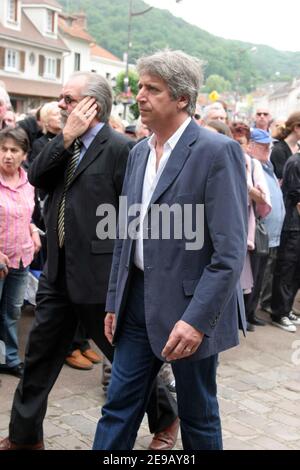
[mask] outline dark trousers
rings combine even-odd
[[[255,313],[258,305],[261,290],[264,276],[265,269],[267,264],[268,256],[263,256],[259,255],[254,251],[250,251],[250,260],[253,278],[254,285],[252,290],[250,294],[244,295],[246,316],[247,320],[251,319]]]
[[[24,374],[16,390],[14,398],[9,429],[9,436],[13,442],[23,444],[33,444],[43,439],[43,421],[46,413],[48,396],[59,374],[75,334],[79,318],[83,323],[89,335],[109,360],[113,362],[113,348],[104,336],[104,305],[76,305],[72,304],[67,293],[64,274],[55,285],[49,283],[46,277],[43,273],[40,280],[37,296],[37,302],[36,315],[26,348]],[[166,388],[159,384],[153,388],[150,400],[149,418],[150,432],[158,432],[171,424],[177,416],[176,403]]]
[[[261,291],[260,296],[260,304],[262,308],[270,309],[271,307],[272,293],[272,289],[274,274],[276,263],[277,257],[278,247],[270,248],[266,266],[263,279]]]
[[[107,395],[107,401],[102,410],[102,416],[97,426],[93,449],[98,450],[129,450],[133,448],[138,430],[144,414],[152,384],[163,362],[153,354],[148,337],[145,320],[144,297],[144,285],[143,276],[139,273],[134,275],[127,304],[124,313],[124,321],[117,341],[114,361],[112,367],[112,375]],[[182,443],[185,450],[217,450],[222,448],[222,441],[221,428],[217,398],[216,378],[217,354],[199,361],[178,360],[171,364],[176,382],[176,388],[181,431]]]
[[[275,270],[272,291],[272,303],[271,305],[274,318],[279,318],[288,315],[292,308],[295,297],[300,286],[300,231],[287,231],[282,232]]]
[[[90,345],[88,339],[88,335],[85,327],[83,321],[79,320],[78,326],[77,326],[74,338],[73,339],[68,355],[71,355],[73,351],[78,349],[82,352],[83,352],[90,348]],[[101,312],[104,312],[104,306],[102,306],[102,308]]]

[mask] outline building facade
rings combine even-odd
[[[97,45],[86,29],[86,19],[85,14],[68,15],[63,12],[59,3],[55,0],[0,0],[0,81],[9,93],[14,110],[19,113],[23,113],[37,107],[45,102],[57,99],[61,91],[62,86],[74,71],[95,71],[109,79],[113,85],[116,76],[121,70],[125,70],[125,64],[111,53]]]

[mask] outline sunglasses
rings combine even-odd
[[[255,114],[258,116],[267,116],[270,114],[266,112],[259,112]]]

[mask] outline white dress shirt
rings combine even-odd
[[[158,167],[156,172],[156,152],[155,148],[156,144],[156,139],[155,134],[152,135],[148,142],[150,149],[148,160],[144,176],[142,198],[142,205],[140,217],[140,225],[141,229],[139,232],[139,236],[136,241],[135,253],[134,258],[134,263],[139,269],[144,270],[143,244],[142,229],[145,216],[154,191],[173,150],[187,127],[192,120],[189,116],[184,122],[168,140],[164,145],[162,157],[160,159]]]

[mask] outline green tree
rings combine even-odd
[[[220,93],[231,90],[231,83],[223,77],[217,74],[211,74],[207,79],[205,85],[205,92],[209,93],[213,91],[214,90],[218,91]]]
[[[129,62],[132,63],[143,54],[148,54],[163,48],[180,49],[203,60],[205,76],[218,75],[231,83],[231,90],[243,93],[249,91],[259,83],[274,80],[275,72],[280,72],[281,79],[288,77],[295,77],[299,75],[300,52],[279,51],[265,45],[257,45],[256,52],[252,54],[254,44],[220,38],[209,33],[174,16],[168,11],[154,8],[146,14],[131,18],[131,44]],[[98,44],[107,49],[121,59],[127,50],[128,34],[128,12],[129,0],[59,0],[64,9],[68,9],[69,13],[84,11],[87,16],[88,30]],[[133,12],[143,11],[149,5],[140,0],[133,0]]]
[[[135,71],[129,70],[128,73],[128,85],[130,89],[132,99],[134,100],[134,103],[130,105],[130,111],[133,115],[136,120],[139,116],[139,112],[137,102],[136,104],[135,99],[138,93],[138,76]],[[115,90],[116,100],[119,102],[126,102],[130,96],[126,96],[125,91],[125,83],[126,71],[119,73],[116,78],[116,85]]]

